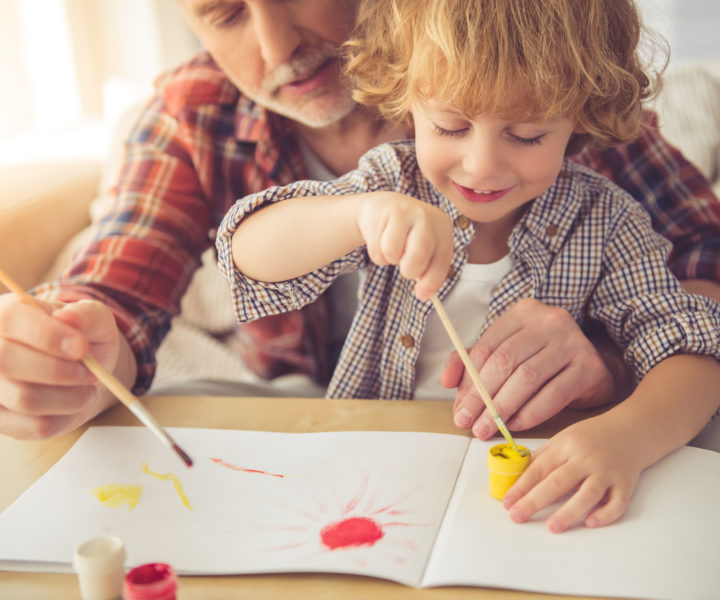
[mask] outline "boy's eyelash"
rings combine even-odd
[[[517,143],[524,146],[531,146],[540,144],[545,136],[545,134],[541,134],[530,138],[521,137],[513,134],[509,134],[512,139]],[[445,129],[435,124],[433,124],[434,129],[439,135],[451,137],[458,137],[464,134],[467,130],[466,128],[451,130]]]
[[[465,128],[456,130],[449,130],[442,128],[435,124],[433,124],[435,131],[440,135],[452,137],[456,137],[461,135],[467,131]]]
[[[510,134],[514,141],[522,145],[529,146],[540,144],[545,134],[541,134],[537,136],[530,138],[526,138]]]

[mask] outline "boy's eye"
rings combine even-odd
[[[454,130],[449,130],[441,127],[433,123],[433,125],[435,132],[442,136],[457,137],[462,135],[468,131],[468,128],[462,128]]]
[[[528,138],[519,136],[513,134],[509,134],[512,139],[517,143],[521,145],[529,146],[541,144],[542,140],[545,136],[545,134],[541,134],[533,137]]]

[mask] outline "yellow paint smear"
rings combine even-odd
[[[113,483],[111,484],[99,486],[92,490],[92,494],[99,500],[101,504],[109,506],[113,508],[118,508],[123,505],[127,504],[131,512],[141,497],[142,486],[138,485],[126,485]]]
[[[161,480],[172,481],[175,489],[179,496],[181,501],[189,510],[193,510],[188,499],[183,490],[179,480],[175,475],[171,473],[161,474],[151,471],[148,465],[144,460],[141,464],[142,470],[147,474]]]

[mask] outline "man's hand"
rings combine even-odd
[[[587,408],[604,405],[618,398],[620,385],[599,353],[568,312],[563,309],[546,305],[535,299],[523,299],[492,323],[469,352],[470,358],[479,370],[480,377],[494,400],[500,414],[511,430],[524,430],[542,423],[569,405]],[[471,428],[474,435],[482,439],[489,439],[497,429],[491,415],[486,414],[484,403],[466,374],[460,358],[453,352],[442,374],[442,383],[446,388],[458,387],[454,409],[456,426],[466,429]]]
[[[12,294],[0,295],[0,433],[20,439],[44,439],[73,430],[115,402],[107,393],[100,393],[100,387],[94,376],[82,364],[81,359],[89,352],[105,367],[112,372],[117,365],[122,341],[113,315],[102,303],[88,300],[65,305],[57,302],[49,303],[38,299],[42,309],[24,304]]]

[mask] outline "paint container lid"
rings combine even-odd
[[[176,600],[177,578],[176,573],[170,565],[163,563],[149,563],[134,568],[127,573],[124,586],[125,600]]]
[[[85,541],[75,548],[73,560],[73,566],[78,575],[81,598],[85,600],[112,600],[121,598],[123,589],[124,565],[126,557],[126,552],[122,540],[113,536],[100,536]]]

